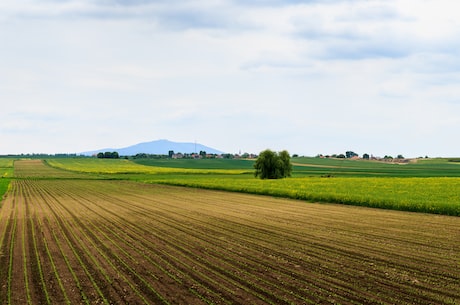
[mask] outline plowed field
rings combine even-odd
[[[52,170],[37,161],[22,161],[15,164],[17,177],[0,210],[0,304],[327,304],[460,304],[460,218],[335,205],[306,203],[299,201],[223,192],[120,181],[77,179],[64,175],[60,178],[58,170]]]

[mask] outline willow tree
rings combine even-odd
[[[290,162],[290,157],[289,153],[285,150],[278,153],[272,151],[268,149],[261,152],[254,165],[255,171],[255,177],[259,177],[262,179],[276,179],[283,178],[291,176],[292,169],[292,165]]]

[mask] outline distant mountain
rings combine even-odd
[[[79,154],[83,155],[87,155],[89,156],[94,155],[100,152],[112,152],[116,151],[119,155],[124,156],[130,156],[135,155],[139,153],[154,154],[160,154],[167,155],[170,150],[174,151],[176,153],[190,153],[204,151],[211,154],[222,154],[223,152],[210,147],[208,147],[198,143],[184,142],[174,142],[166,140],[155,140],[157,141],[146,142],[133,145],[128,147],[120,148],[107,148],[91,151],[83,152]]]

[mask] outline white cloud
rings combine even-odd
[[[153,1],[92,0],[80,1],[1,1],[0,10],[0,99],[8,104],[8,110],[0,113],[0,127],[4,140],[0,147],[0,153],[28,151],[82,151],[102,147],[117,147],[160,138],[188,141],[196,140],[225,151],[235,152],[240,149],[253,152],[266,148],[287,149],[300,154],[337,153],[350,149],[361,153],[418,155],[433,154],[456,155],[460,146],[447,140],[453,138],[458,127],[460,65],[457,12],[459,6],[451,1],[265,1]]]

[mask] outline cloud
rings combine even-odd
[[[460,148],[447,141],[448,135],[436,141],[438,132],[444,132],[453,138],[458,127],[460,66],[457,5],[447,1],[340,1],[244,1],[236,0],[166,1],[128,0],[6,1],[0,3],[0,99],[8,104],[9,111],[0,113],[3,142],[0,153],[8,153],[8,147],[18,147],[17,142],[28,143],[27,151],[81,151],[104,147],[116,147],[159,138],[200,142],[231,153],[241,150],[253,152],[267,148],[288,149],[301,154],[338,153],[355,147],[376,154],[431,155],[429,143],[435,143],[449,155]],[[13,135],[21,134],[19,142]]]
[[[39,19],[54,20],[62,22],[74,20],[77,21],[86,19],[103,21],[132,20],[147,22],[155,25],[173,30],[183,30],[193,28],[219,28],[225,26],[229,21],[226,14],[219,12],[229,8],[224,3],[221,5],[213,1],[145,1],[139,0],[133,1],[113,0],[101,1],[81,0],[55,1],[51,0],[49,1],[29,1],[28,3],[20,4],[13,2],[4,5],[4,11],[0,14],[0,18],[7,19],[20,19],[24,20]]]

